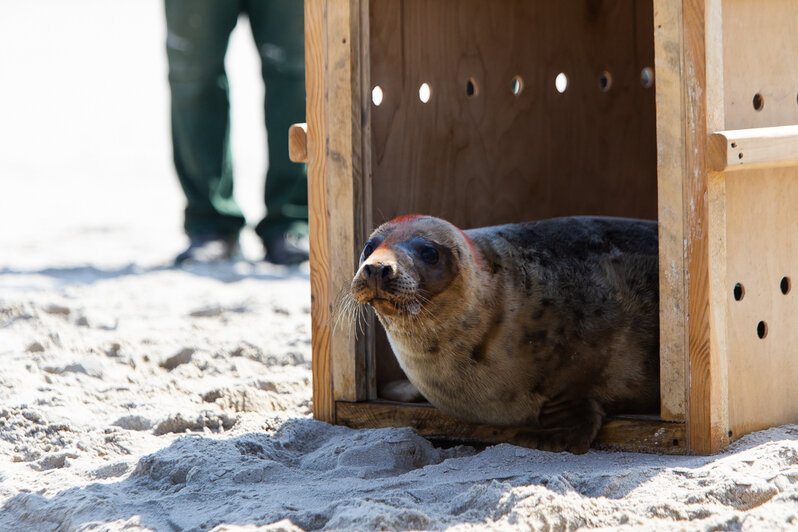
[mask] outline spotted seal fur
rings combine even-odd
[[[358,269],[350,286],[353,300],[373,307],[405,374],[426,399],[447,414],[472,422],[526,428],[530,446],[555,451],[586,452],[607,416],[620,413],[656,413],[659,401],[658,324],[658,246],[656,222],[604,217],[569,217],[462,231],[443,219],[415,214],[390,221],[376,229],[365,244]]]

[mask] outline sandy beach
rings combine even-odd
[[[787,426],[747,436],[716,457],[685,457],[592,451],[582,456],[548,453],[507,445],[438,449],[410,429],[354,430],[312,421],[307,274],[250,263],[180,270],[162,266],[102,266],[98,258],[92,265],[25,269],[5,264],[0,275],[0,352],[3,362],[0,372],[0,530],[230,530],[243,529],[285,530],[472,529],[573,530],[579,528],[705,530],[760,530],[798,527],[798,427]],[[99,237],[85,234],[73,241],[92,249]]]
[[[183,201],[171,164],[162,2],[158,0],[72,1],[0,2],[0,69],[6,81],[0,89],[0,445],[0,530],[70,531],[75,530],[548,530],[798,530],[798,426],[785,426],[745,436],[720,455],[704,457],[593,451],[580,456],[507,446],[438,448],[410,429],[350,430],[311,419],[310,290],[307,265],[286,269],[260,262],[261,248],[250,228],[242,235],[246,261],[175,269],[170,262],[186,243],[181,227]],[[234,33],[227,62],[232,86],[236,195],[252,225],[262,216],[262,177],[267,163],[257,60],[245,22]]]

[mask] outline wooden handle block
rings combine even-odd
[[[298,123],[290,126],[288,133],[289,139],[289,157],[291,161],[298,163],[306,163],[308,160],[307,137],[307,123]]]
[[[709,149],[710,170],[719,172],[754,167],[798,165],[798,126],[772,127],[723,131],[714,133],[710,136]]]

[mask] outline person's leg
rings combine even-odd
[[[291,124],[304,121],[305,113],[303,3],[296,0],[245,0],[245,8],[249,16],[254,38],[262,61],[262,73],[266,87],[265,106],[265,116],[268,140],[269,165],[266,178],[265,190],[266,216],[256,227],[256,231],[267,247],[267,261],[275,257],[269,250],[270,242],[274,250],[285,244],[284,235],[289,232],[302,233],[307,231],[307,183],[305,165],[291,162],[288,157],[288,129]],[[287,258],[289,263],[306,258],[306,253]]]
[[[175,168],[187,201],[185,212],[185,231],[193,241],[211,238],[236,239],[245,220],[233,197],[233,179],[231,155],[229,144],[229,106],[227,80],[224,67],[224,58],[230,34],[236,23],[241,9],[240,2],[233,0],[164,0],[167,23],[167,49],[171,95],[171,121]]]

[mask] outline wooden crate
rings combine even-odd
[[[661,416],[610,420],[599,434],[598,445],[627,449],[711,453],[748,432],[798,419],[798,355],[797,298],[788,285],[798,266],[798,126],[798,31],[798,2],[787,0],[562,0],[306,0],[307,129],[291,130],[293,157],[309,161],[314,417],[356,427],[413,426],[426,436],[467,440],[513,441],[514,429],[472,425],[449,418],[431,406],[391,403],[378,399],[378,384],[398,371],[382,330],[371,319],[362,334],[334,327],[330,317],[338,294],[348,287],[366,236],[381,222],[401,214],[419,212],[445,217],[463,228],[573,214],[597,214],[658,219],[660,226]],[[431,88],[429,102],[420,102],[419,89],[424,82]],[[568,77],[564,93],[554,87],[559,72]],[[383,92],[380,106],[373,102],[375,86]]]

